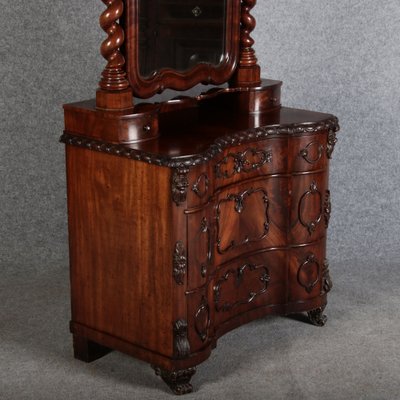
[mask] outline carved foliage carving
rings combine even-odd
[[[207,175],[208,174],[202,173],[204,174],[201,174],[193,185],[192,187],[192,191],[200,198],[202,198],[207,195],[209,187],[209,179]]]
[[[332,158],[332,154],[334,150],[334,148],[337,142],[337,138],[336,131],[338,128],[336,129],[330,129],[328,134],[327,153],[328,158],[330,159]]]
[[[330,192],[328,189],[325,194],[324,204],[323,209],[324,213],[324,217],[325,227],[328,228],[331,214],[331,199]]]
[[[321,221],[323,212],[322,195],[317,186],[315,182],[313,181],[310,186],[309,190],[304,193],[300,199],[298,209],[298,214],[300,223],[305,227],[306,227],[310,235],[315,231],[318,224]],[[319,197],[320,208],[318,216],[314,220],[310,221],[306,221],[303,214],[305,207],[306,200],[314,195]]]
[[[179,206],[186,201],[187,195],[187,191],[189,186],[188,175],[189,169],[183,167],[174,169],[172,176],[172,198],[176,205]]]
[[[320,265],[316,258],[314,254],[310,254],[300,266],[298,270],[297,277],[298,283],[303,287],[304,287],[307,293],[311,293],[311,292],[318,283],[320,278]]]
[[[266,191],[262,188],[254,189],[252,188],[238,194],[228,194],[226,198],[219,201],[216,208],[217,232],[217,248],[219,253],[223,254],[233,248],[252,242],[261,240],[265,238],[269,231],[269,216],[268,212],[269,206],[269,200]],[[245,199],[254,194],[261,194],[264,208],[263,213],[264,217],[262,221],[262,231],[260,235],[256,236],[245,235],[245,236],[241,241],[237,242],[235,240],[231,240],[229,244],[224,247],[222,245],[221,230],[221,209],[224,204],[232,202],[235,210],[239,215],[243,212],[245,205]]]
[[[312,141],[303,149],[300,152],[301,157],[308,163],[311,164],[316,164],[321,158],[323,153],[324,147],[317,141]],[[313,149],[316,149],[316,155],[313,157],[309,154],[313,152]]]
[[[248,173],[256,169],[261,168],[264,164],[272,162],[272,152],[254,148],[249,148],[243,152],[235,153],[237,154],[230,153],[224,158],[216,164],[215,169],[216,177],[222,179],[228,179],[242,172]],[[228,165],[230,159],[233,161],[233,167],[231,171],[227,169],[223,169],[223,165]]]
[[[183,319],[178,319],[180,320],[175,321],[173,328],[174,340],[174,354],[177,359],[183,359],[189,357],[190,353],[190,345],[188,339],[188,326],[187,321]]]
[[[108,35],[107,39],[102,42],[101,49],[101,54],[107,61],[107,65],[102,74],[102,78],[99,84],[102,89],[111,91],[115,91],[127,89],[129,85],[126,75],[125,68],[125,59],[120,50],[125,41],[124,31],[118,23],[119,18],[123,15],[124,9],[124,2],[121,0],[101,0],[107,7],[100,17],[100,26]]]
[[[186,272],[187,268],[187,259],[184,244],[180,241],[178,241],[175,246],[174,254],[173,259],[173,275],[175,280],[177,284],[182,285],[183,285]]]
[[[199,307],[195,315],[195,328],[196,332],[199,336],[202,341],[205,342],[208,336],[208,331],[211,323],[210,318],[210,310],[209,305],[205,296],[203,296]]]
[[[264,265],[246,264],[236,269],[231,269],[226,272],[222,278],[217,281],[213,289],[214,291],[214,296],[215,308],[217,312],[227,312],[240,305],[251,303],[258,296],[267,291],[268,285],[270,280],[269,269]],[[258,274],[258,282],[257,286],[253,288],[241,298],[236,298],[234,302],[224,301],[222,294],[222,288],[230,279],[234,280],[235,287],[237,288],[237,293],[240,293],[240,287],[248,282],[254,274]],[[246,283],[244,283],[245,279]]]

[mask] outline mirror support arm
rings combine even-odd
[[[101,109],[118,110],[129,108],[133,106],[133,95],[127,77],[125,69],[126,62],[124,57],[120,50],[125,40],[125,35],[124,31],[118,22],[124,12],[124,2],[121,0],[101,0],[108,8],[100,15],[100,26],[106,32],[108,36],[103,42],[101,46],[101,54],[107,60],[107,64],[103,72],[99,84],[99,88],[96,95],[96,106]]]
[[[250,13],[256,4],[257,0],[241,0],[241,18],[240,57],[239,64],[230,82],[230,87],[250,87],[259,86],[261,83],[261,76],[260,67],[257,63],[257,59],[255,51],[253,48],[254,40],[251,36],[251,32],[255,29],[256,24],[256,20]]]

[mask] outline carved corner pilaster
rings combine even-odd
[[[327,153],[327,157],[331,160],[332,156],[337,140],[336,130],[332,129],[331,129],[328,134],[327,149],[326,148]],[[338,129],[337,127],[336,129]]]
[[[190,393],[194,390],[190,383],[191,377],[196,373],[196,368],[194,367],[176,371],[167,371],[158,367],[152,366],[155,371],[156,375],[161,377],[166,384],[170,387],[174,394],[178,395],[182,395]]]
[[[183,319],[178,319],[180,320],[175,321],[173,328],[174,346],[174,355],[176,359],[183,359],[189,357],[190,353],[190,344],[188,338],[188,326],[187,321]]]
[[[186,274],[187,268],[187,259],[185,249],[184,242],[178,241],[175,246],[173,258],[173,275],[175,282],[179,285],[184,285],[184,278]]]
[[[177,206],[179,206],[185,202],[186,202],[187,194],[189,183],[188,178],[189,168],[182,167],[180,168],[176,168],[173,170],[172,177],[171,189],[172,193],[172,199]]]
[[[325,196],[323,209],[324,213],[324,218],[325,226],[326,230],[328,228],[330,219],[332,206],[331,205],[331,198],[330,191],[328,190],[326,190]]]
[[[327,259],[325,259],[323,265],[322,279],[321,290],[321,295],[326,294],[332,289],[333,285],[329,270],[329,263]]]

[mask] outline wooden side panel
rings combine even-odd
[[[170,170],[168,169],[67,145],[67,165],[72,308],[72,320],[88,327],[167,356],[173,355],[173,279],[172,274],[173,244],[171,238],[173,230],[171,219]]]

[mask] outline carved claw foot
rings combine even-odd
[[[161,377],[164,381],[171,389],[176,395],[183,395],[192,392],[193,388],[190,382],[192,377],[196,371],[195,367],[182,370],[174,371],[167,371],[162,369],[158,367],[152,366],[155,371],[156,375]]]
[[[327,321],[327,316],[323,314],[324,308],[326,307],[321,307],[316,309],[315,309],[308,312],[308,316],[309,320],[312,324],[316,326],[320,326],[320,327],[325,325]]]

